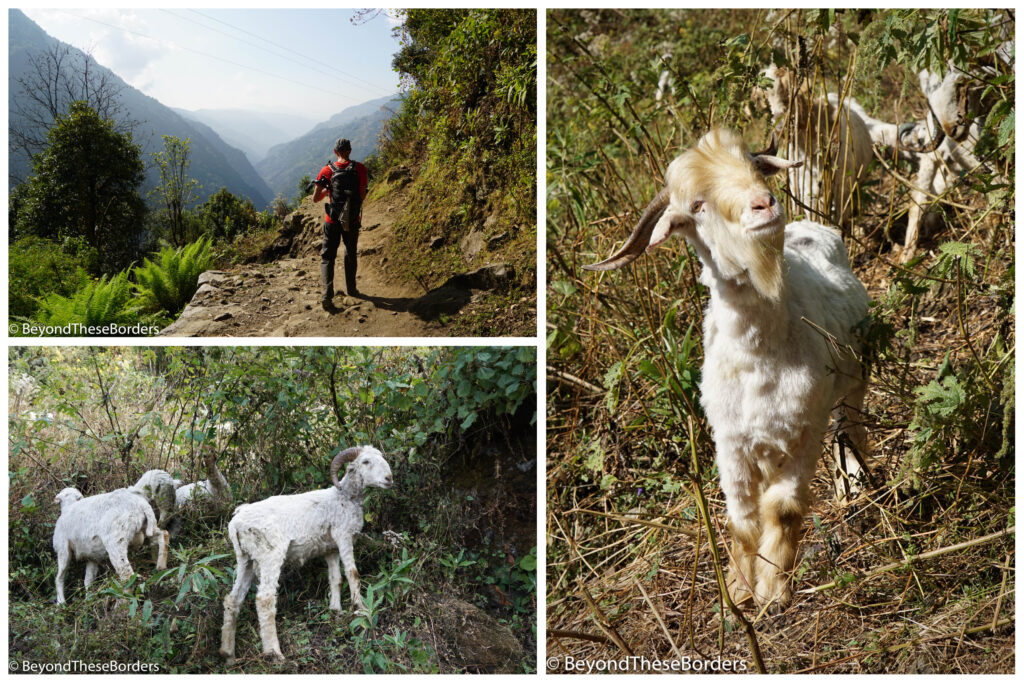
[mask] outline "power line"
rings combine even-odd
[[[273,42],[266,38],[211,16],[202,13],[197,10],[189,10],[189,11],[238,31],[254,37],[278,48],[296,55],[316,65],[320,63],[319,59],[313,58],[298,52],[287,47]],[[384,92],[388,92],[384,89],[382,89],[377,85],[350,73],[339,70],[337,72],[364,83]]]
[[[118,30],[162,43],[176,49],[194,53],[207,58],[227,63],[240,68],[252,71],[293,84],[314,89],[321,92],[325,90],[323,86],[306,83],[265,71],[261,69],[243,64],[215,55],[191,48],[180,46],[172,42],[155,38],[146,34],[92,18],[75,14],[66,10],[60,10],[63,12],[77,18],[82,19]],[[334,92],[340,97],[345,97],[341,92]]]
[[[167,13],[176,18],[201,26],[205,29],[244,43],[249,46],[266,52],[277,58],[285,59],[308,69],[313,69],[335,79],[344,84],[361,89],[367,87],[353,81],[338,76],[346,73],[341,71],[332,72],[321,68],[317,65],[309,66],[289,57],[259,46],[253,46],[251,42],[215,28],[165,9],[160,11]],[[363,81],[379,93],[390,94],[388,90],[375,84]],[[208,19],[219,22],[244,33],[248,32],[197,12],[189,10]],[[249,34],[261,40],[265,40],[254,34]],[[279,46],[269,41],[264,41],[271,45]]]

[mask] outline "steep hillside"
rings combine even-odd
[[[269,150],[266,156],[256,164],[256,168],[274,193],[290,196],[295,193],[298,181],[305,175],[315,176],[324,163],[332,158],[332,148],[338,137],[345,137],[351,140],[353,148],[352,158],[361,161],[374,152],[384,123],[401,104],[397,95],[370,101],[344,110],[327,121],[319,124],[309,132],[289,142],[275,146]]]
[[[228,145],[209,127],[194,121],[187,120],[156,100],[133,88],[108,69],[94,63],[92,67],[121,89],[120,99],[126,118],[136,122],[133,133],[134,141],[141,146],[144,160],[149,163],[152,154],[163,148],[162,134],[191,139],[191,173],[202,185],[200,202],[224,186],[233,194],[248,197],[259,210],[268,205],[273,194],[242,152]],[[14,129],[29,124],[15,113],[14,99],[19,97],[22,89],[17,80],[29,74],[31,56],[42,54],[53,47],[65,44],[52,38],[20,11],[9,10],[9,125]],[[29,160],[15,148],[10,147],[9,188],[29,175],[31,168]],[[155,168],[149,168],[142,190],[144,194],[159,184],[159,171]],[[70,62],[81,64],[86,57],[81,51],[69,47]]]
[[[253,165],[264,157],[271,148],[308,132],[316,124],[315,119],[281,113],[251,111],[238,109],[203,109],[192,111],[177,108],[173,110],[187,119],[205,124],[214,130],[226,143],[243,151]]]

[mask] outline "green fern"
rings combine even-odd
[[[76,325],[91,327],[101,327],[109,325],[129,325],[138,321],[137,313],[130,304],[132,297],[127,271],[123,271],[108,280],[106,276],[88,283],[69,297],[51,294],[40,300],[40,307],[35,316],[36,321],[46,326],[65,327]],[[71,331],[67,333],[77,336],[79,332]],[[87,331],[80,334],[87,335]]]
[[[202,238],[195,242],[179,249],[163,248],[158,255],[156,262],[146,259],[141,266],[134,269],[137,290],[140,296],[140,309],[149,312],[164,312],[175,317],[191,299],[197,289],[199,275],[209,267],[213,261],[210,239]]]

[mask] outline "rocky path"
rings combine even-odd
[[[389,277],[386,260],[380,253],[393,228],[399,206],[388,202],[371,202],[365,207],[359,245],[358,284],[362,297],[335,296],[335,311],[327,312],[320,307],[319,242],[322,206],[313,206],[308,199],[286,220],[279,239],[269,248],[270,262],[237,266],[227,271],[208,271],[200,277],[200,288],[177,321],[159,333],[163,336],[277,337],[375,337],[450,336],[450,324],[460,315],[470,311],[481,290],[501,286],[513,276],[508,267],[498,264],[453,278],[435,290],[426,292]],[[336,284],[344,284],[341,247],[336,266]]]

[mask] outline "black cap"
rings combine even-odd
[[[339,138],[336,142],[334,148],[335,151],[342,150],[347,150],[351,151],[352,148],[349,140],[345,138]]]

